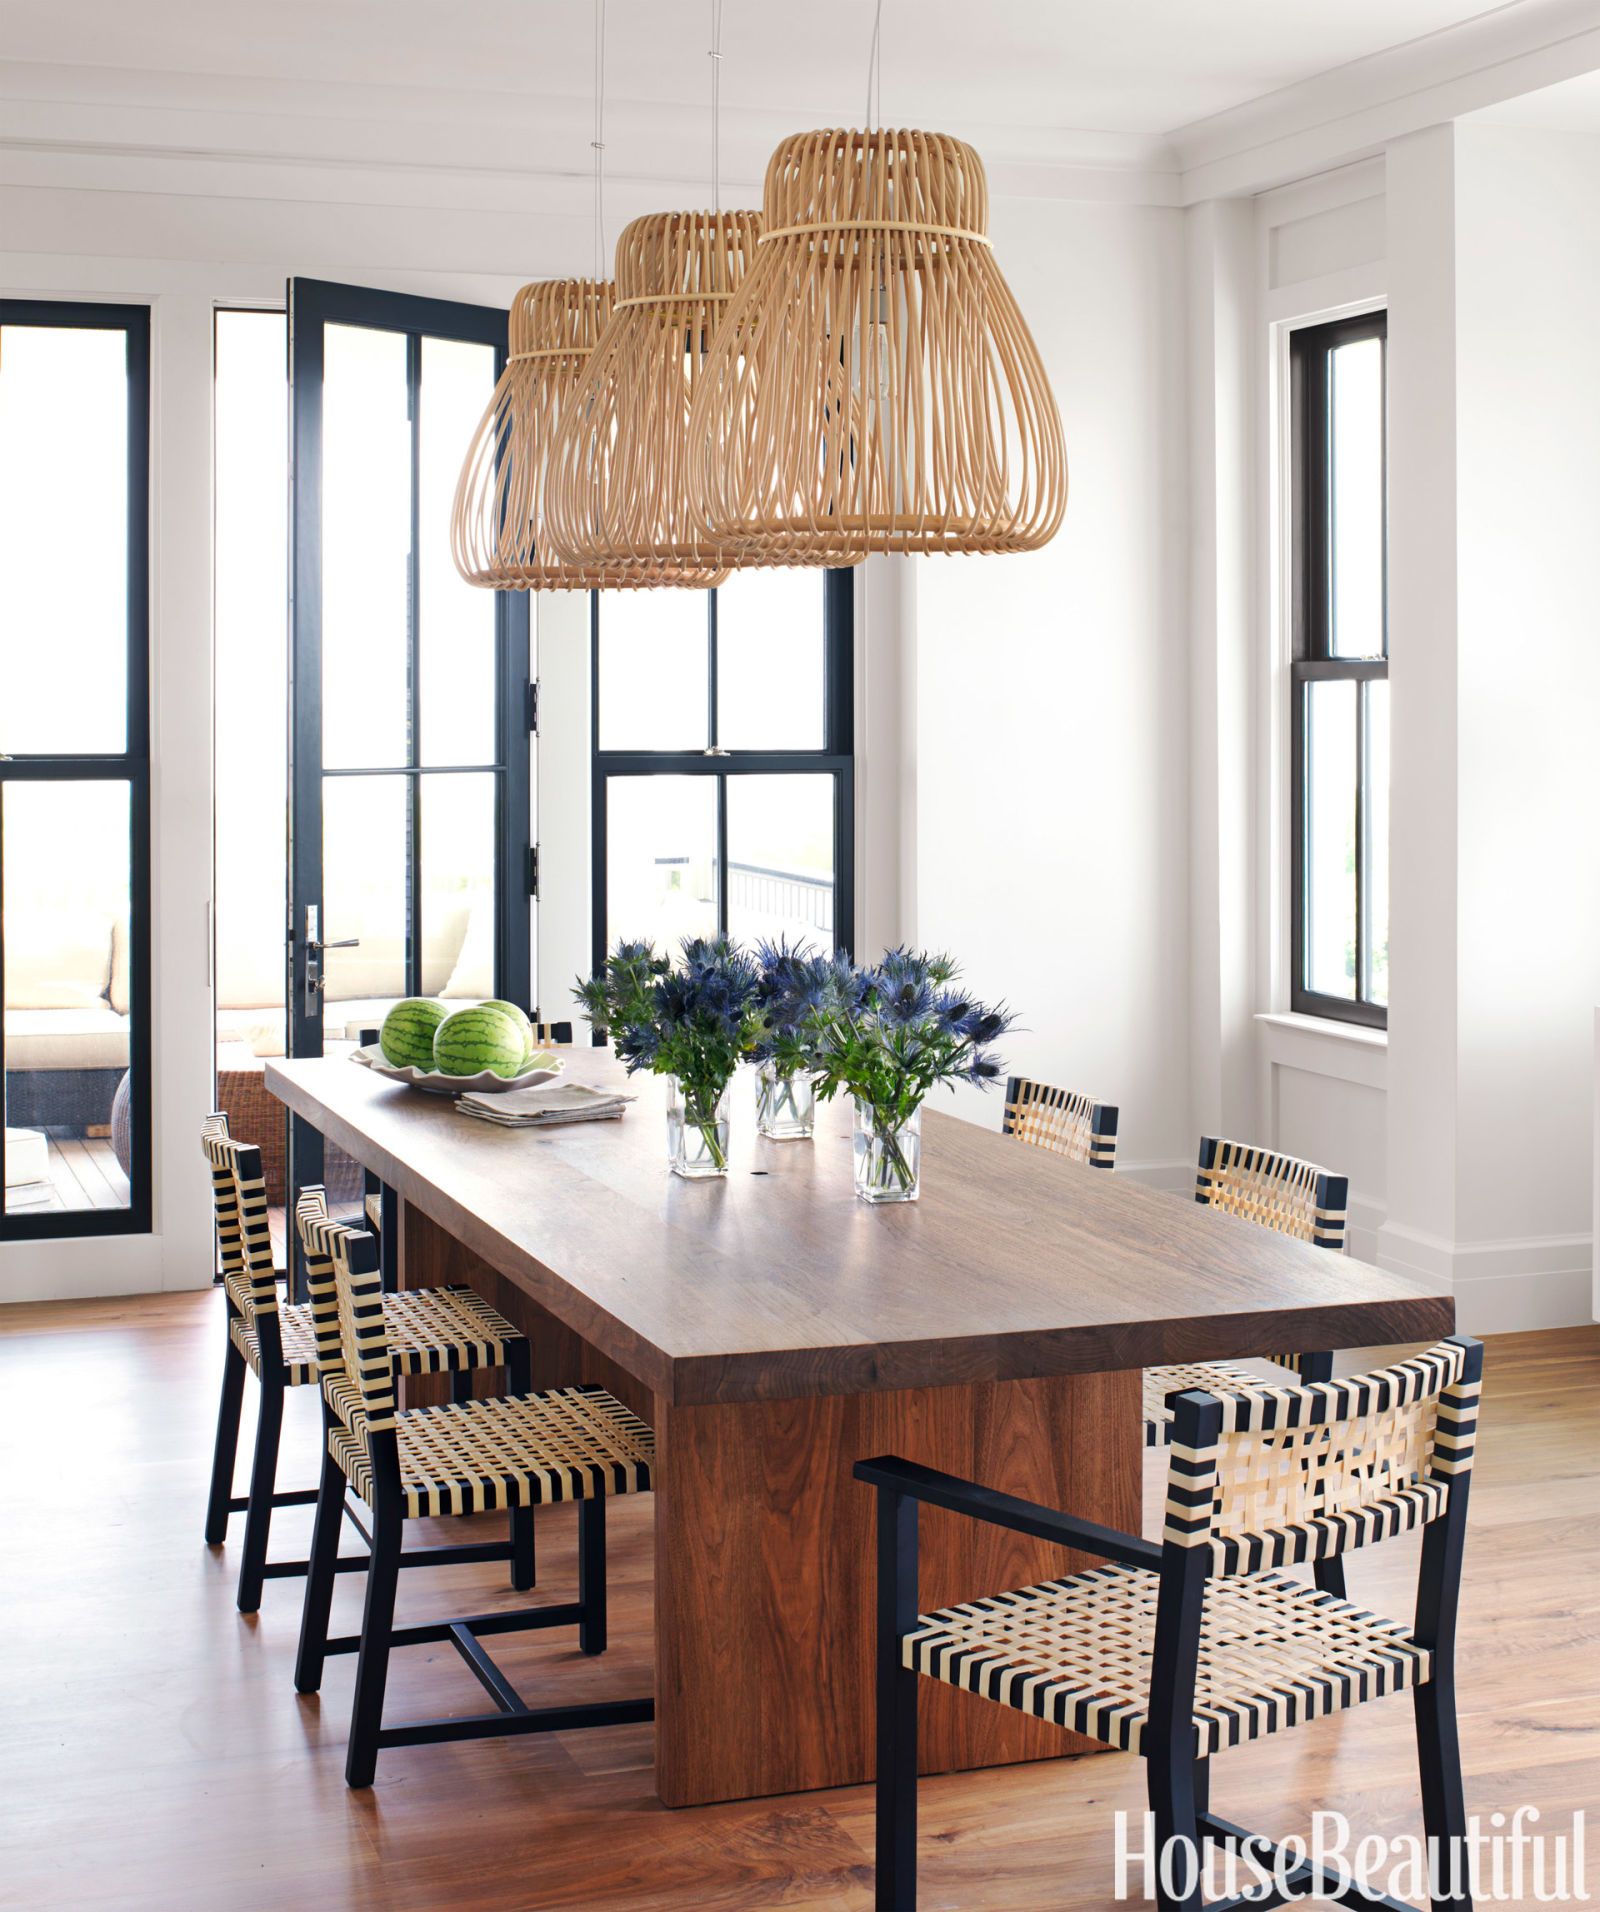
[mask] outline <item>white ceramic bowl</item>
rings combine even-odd
[[[398,1068],[386,1062],[377,1044],[355,1049],[350,1059],[385,1077],[430,1093],[454,1096],[467,1092],[482,1093],[500,1093],[534,1086],[554,1079],[564,1068],[564,1060],[550,1051],[536,1051],[520,1074],[507,1078],[487,1069],[469,1077],[449,1075],[437,1070],[422,1070],[413,1065]]]

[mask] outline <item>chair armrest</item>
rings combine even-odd
[[[884,1456],[858,1462],[853,1469],[855,1477],[876,1487],[1037,1538],[1139,1568],[1159,1571],[1163,1552],[1158,1544],[896,1457]]]

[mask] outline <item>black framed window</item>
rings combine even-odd
[[[1386,314],[1374,312],[1293,332],[1290,350],[1293,509],[1292,826],[1292,1007],[1298,1012],[1386,1026],[1388,997],[1390,716],[1388,674],[1386,456]]]
[[[0,1002],[0,1080],[4,1086],[4,1123],[0,1127],[0,1240],[149,1232],[151,1221],[150,867],[148,569],[150,325],[147,307],[0,300]]]
[[[593,744],[593,956],[597,965],[617,937],[645,937],[668,949],[688,935],[725,933],[746,944],[779,934],[816,948],[853,948],[853,573],[786,569],[736,573],[716,591],[597,592],[592,599]]]

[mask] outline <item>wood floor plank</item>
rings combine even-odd
[[[94,1143],[78,1138],[64,1138],[51,1144],[66,1163],[77,1184],[81,1197],[80,1205],[95,1209],[111,1209],[124,1206],[125,1202],[117,1193],[102,1166]]]
[[[0,1545],[5,1730],[0,1733],[0,1905],[47,1909],[280,1912],[287,1905],[407,1912],[577,1908],[640,1912],[777,1907],[863,1912],[870,1905],[871,1795],[866,1786],[671,1812],[655,1800],[649,1726],[387,1754],[371,1794],[349,1794],[341,1779],[353,1665],[334,1661],[319,1700],[292,1693],[299,1583],[270,1581],[260,1615],[243,1620],[232,1606],[240,1531],[214,1553],[199,1538],[223,1334],[219,1296],[211,1293],[0,1308]],[[1600,1518],[1600,1328],[1491,1340],[1467,1556],[1460,1653],[1462,1731],[1469,1810],[1483,1814],[1536,1804],[1553,1830],[1600,1795]],[[1144,1805],[1140,1762],[1111,1754],[926,1778],[921,1786],[923,1907],[978,1912],[1100,1912],[1113,1902],[1112,1814]],[[1386,1699],[1221,1757],[1215,1782],[1218,1809],[1276,1834],[1305,1830],[1312,1809],[1345,1809],[1359,1833],[1420,1831],[1409,1704]],[[613,1514],[612,1651],[585,1662],[564,1633],[505,1641],[505,1662],[530,1700],[625,1696],[648,1684],[654,1655],[651,1517],[643,1496]],[[477,1709],[480,1693],[447,1647],[398,1652],[390,1692],[397,1711]],[[499,1569],[466,1567],[403,1575],[402,1619],[515,1603]],[[1352,1592],[1379,1611],[1407,1615],[1417,1550],[1409,1540],[1362,1552],[1351,1563]],[[571,1509],[539,1515],[540,1598],[565,1599],[576,1569]],[[314,1399],[297,1390],[285,1419],[284,1483],[311,1480],[319,1441]],[[274,1522],[274,1555],[303,1550],[309,1513],[291,1508]],[[361,1576],[339,1576],[333,1626],[358,1624]],[[1148,1507],[1161,1463],[1146,1469]],[[250,1390],[241,1447],[254,1429]]]

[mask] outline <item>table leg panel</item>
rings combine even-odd
[[[657,1784],[666,1804],[681,1805],[854,1783],[870,1778],[872,1737],[873,1493],[850,1476],[855,1459],[892,1452],[1135,1532],[1139,1524],[1141,1437],[1138,1374],[1111,1374],[726,1406],[676,1407],[657,1401]],[[924,1610],[1071,1572],[1090,1563],[1056,1548],[933,1509],[923,1509],[921,1600]],[[953,1770],[1088,1750],[1090,1743],[991,1703],[927,1682],[923,1689],[921,1760],[923,1771]]]

